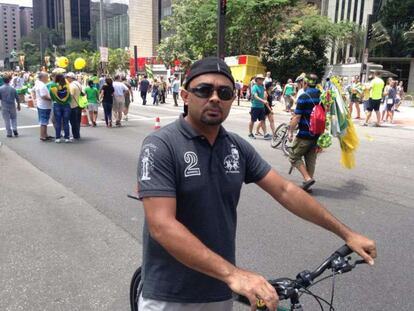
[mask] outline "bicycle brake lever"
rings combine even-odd
[[[127,197],[132,199],[140,201],[140,199],[138,198],[139,197],[134,195],[128,194],[127,193]]]
[[[365,260],[361,259],[360,260],[356,260],[354,263],[354,266],[361,264],[367,264],[367,262]]]

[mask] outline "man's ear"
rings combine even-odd
[[[188,102],[189,92],[187,90],[183,89],[181,89],[180,95],[186,105]]]

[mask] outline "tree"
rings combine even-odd
[[[127,71],[129,68],[129,61],[130,57],[128,52],[123,49],[119,48],[117,49],[109,49],[108,62],[108,64],[107,69],[109,73],[114,74],[119,71],[124,72],[122,71]]]
[[[380,10],[379,19],[382,23],[388,30],[392,29],[393,25],[397,25],[401,27],[405,30],[408,30],[414,22],[414,0],[387,0]]]
[[[394,24],[388,32],[387,31],[388,41],[383,45],[374,51],[374,55],[384,56],[391,57],[412,57],[414,54],[414,41],[406,34],[409,34],[409,31],[405,31],[406,26],[402,25]]]
[[[326,17],[320,16],[317,10],[313,7],[297,4],[299,5],[283,18],[283,23],[274,36],[267,41],[263,46],[261,50],[261,59],[274,76],[283,81],[297,76],[304,72],[312,72],[321,77],[327,64],[326,49],[335,42],[337,47],[346,43],[353,28],[353,24],[345,23],[334,24]]]
[[[65,53],[68,54],[75,52],[92,51],[92,46],[90,41],[75,39],[71,39],[66,42],[65,49]]]
[[[163,39],[158,48],[158,54],[166,63],[171,63],[178,58],[185,64],[204,56],[216,54],[217,46],[217,0],[178,0],[173,2],[172,9],[172,15],[162,22],[163,30],[171,34],[168,38]],[[262,44],[273,35],[274,30],[283,18],[284,11],[289,9],[289,5],[295,4],[297,0],[233,0],[227,2],[226,33],[226,55],[249,54],[257,55]]]

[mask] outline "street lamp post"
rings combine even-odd
[[[226,18],[227,0],[218,0],[218,24],[217,45],[217,56],[222,59],[224,59],[225,55],[225,34],[226,22]]]

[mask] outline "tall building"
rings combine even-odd
[[[113,48],[122,48],[129,47],[129,29],[128,0],[91,0],[91,39],[97,47],[102,46]],[[102,17],[102,23],[100,22]],[[102,26],[102,32],[101,29],[101,24]]]
[[[20,23],[21,37],[26,36],[33,30],[33,25],[34,27],[33,20],[33,12],[32,8],[28,7],[20,7]]]
[[[159,16],[159,21],[161,21],[166,18],[172,14],[172,0],[161,0],[159,3],[159,11],[158,18]],[[164,31],[161,26],[161,24],[160,22],[158,23],[159,27],[159,41],[171,35],[171,33],[169,32]]]
[[[369,15],[374,13],[374,6],[378,7],[380,0],[322,0],[321,7],[321,11],[322,15],[328,16],[333,22],[337,23],[343,21],[353,22],[362,26],[367,26],[368,16]],[[328,52],[328,57],[330,64],[335,64],[342,60],[349,61],[356,56],[356,53],[352,46],[349,45],[342,49],[337,49],[334,45]]]
[[[20,43],[21,32],[20,29],[20,16],[19,5],[5,4],[0,3],[0,25],[1,29],[3,29],[0,33],[0,60],[4,61],[10,58],[10,52],[18,50]]]
[[[91,23],[90,18],[90,0],[33,0],[33,7],[34,29],[43,26],[52,29],[58,30],[62,28],[64,29],[64,36],[66,42],[71,39],[76,39],[89,40],[90,38]]]
[[[139,57],[150,57],[155,55],[156,51],[156,46],[158,43],[159,30],[157,14],[158,15],[158,0],[143,0],[139,1],[131,1],[129,5],[129,16],[131,17],[129,22],[130,44],[131,52],[134,46],[137,46]]]

